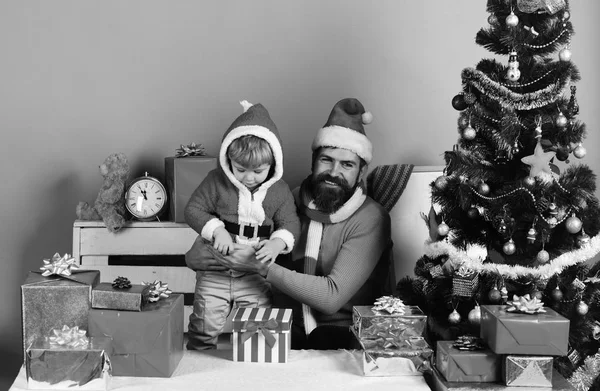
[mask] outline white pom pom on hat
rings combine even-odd
[[[370,163],[372,159],[372,145],[370,141],[366,136],[363,125],[371,123],[373,119],[372,113],[365,111],[364,107],[358,99],[352,98],[345,98],[336,103],[333,108],[326,123],[317,133],[312,145],[313,151],[320,147],[332,147],[346,149],[355,153],[366,162]]]

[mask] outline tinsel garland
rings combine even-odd
[[[503,107],[518,110],[531,110],[549,105],[557,101],[560,97],[565,86],[570,83],[570,76],[564,80],[553,83],[542,89],[535,92],[521,94],[512,91],[501,84],[490,79],[487,75],[482,72],[472,68],[465,68],[462,72],[462,77],[464,82],[468,82],[482,93],[498,102]]]
[[[452,262],[457,265],[462,265],[480,273],[480,274],[489,273],[501,276],[505,278],[516,279],[523,276],[542,278],[548,278],[561,272],[566,268],[586,261],[592,258],[600,252],[600,235],[596,235],[590,239],[589,243],[583,247],[563,254],[544,265],[535,267],[529,267],[517,265],[513,266],[509,265],[492,263],[482,263],[487,257],[487,250],[482,246],[471,246],[468,250],[464,251],[459,249],[447,242],[434,242],[426,245],[425,253],[428,257],[433,258],[447,255]]]
[[[568,380],[573,386],[578,391],[585,391],[589,390],[597,376],[600,374],[600,353],[596,353],[595,355],[587,357],[584,362],[572,375]]]

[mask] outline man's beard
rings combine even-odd
[[[311,177],[309,184],[309,189],[317,209],[322,212],[328,213],[332,213],[336,211],[346,203],[354,193],[354,189],[350,187],[347,181],[343,178],[337,177],[333,177],[326,173],[322,173],[316,177]],[[332,187],[324,183],[327,181],[338,185],[338,187]]]

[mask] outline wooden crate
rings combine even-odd
[[[167,283],[172,292],[183,293],[189,296],[193,294],[195,283],[195,273],[183,264],[173,265],[168,263],[177,255],[183,255],[190,249],[198,234],[186,224],[170,222],[129,222],[119,231],[115,233],[109,232],[101,221],[86,221],[76,220],[73,227],[73,256],[82,269],[92,269],[99,270],[101,282],[112,282],[116,277],[121,276],[127,277],[134,284],[159,280]],[[109,264],[109,256],[139,256],[140,260],[146,256],[154,259],[151,265],[140,265],[138,261],[133,265],[121,264],[117,265]],[[187,320],[191,310],[191,305],[185,305],[184,310],[184,325],[187,332]],[[160,263],[161,258],[165,261]]]
[[[190,249],[198,234],[186,224],[167,221],[161,222],[128,222],[122,229],[115,233],[109,232],[101,221],[87,221],[75,220],[73,228],[73,256],[82,269],[89,269],[100,270],[100,282],[112,282],[118,276],[125,276],[134,284],[159,280],[166,283],[173,292],[182,293],[188,298],[193,296],[195,285],[195,272],[188,268],[183,264],[174,265],[168,263],[177,255],[183,255]],[[159,264],[153,260],[152,265],[140,265],[138,261],[133,265],[119,265],[109,264],[109,256],[138,256],[142,260],[144,256],[165,261]],[[187,332],[188,318],[192,311],[191,301],[185,300],[190,304],[184,306],[184,331]],[[224,328],[224,333],[231,333],[233,310]]]

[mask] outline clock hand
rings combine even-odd
[[[141,192],[143,196],[144,200],[148,200],[147,197],[147,195],[146,190],[141,190]]]

